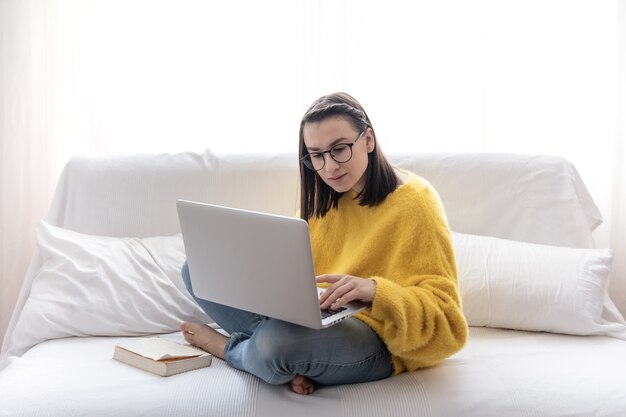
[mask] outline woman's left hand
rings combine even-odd
[[[374,298],[376,287],[376,281],[349,275],[324,274],[316,277],[317,283],[330,283],[331,285],[325,289],[320,298],[320,307],[323,309],[338,309],[349,302],[356,300],[367,302],[371,302]]]

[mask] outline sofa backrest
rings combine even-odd
[[[88,234],[141,237],[173,234],[179,232],[175,201],[180,198],[292,216],[297,212],[299,179],[297,159],[291,155],[229,155],[217,156],[208,151],[203,154],[188,153],[172,154],[143,154],[108,156],[78,156],[71,159],[63,170],[47,219],[51,224]],[[551,156],[500,154],[459,154],[417,154],[389,155],[393,164],[418,174],[430,181],[441,196],[451,228],[458,232],[492,236],[523,241],[573,247],[593,247],[592,232],[601,221],[601,215],[573,165],[563,158]]]

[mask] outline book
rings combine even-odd
[[[128,343],[116,344],[114,352],[113,359],[117,360],[137,368],[163,376],[169,376],[204,367],[210,366],[212,361],[212,355],[202,350],[189,345],[185,345],[169,340],[158,337],[152,337],[150,338],[144,338]]]

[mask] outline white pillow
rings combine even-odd
[[[541,331],[579,335],[608,335],[626,339],[626,323],[614,306],[607,292],[612,253],[610,249],[584,249],[550,246],[507,240],[490,237],[453,233],[453,237],[459,274],[459,283],[463,304],[463,310],[469,325],[535,331]],[[612,321],[605,319],[612,314]]]
[[[209,318],[191,297],[184,286],[180,272],[185,256],[181,235],[146,238],[120,238],[86,235],[60,228],[41,222],[37,229],[37,247],[42,264],[33,281],[29,296],[16,324],[13,339],[13,351],[24,352],[41,341],[72,336],[126,336],[172,332],[184,321],[211,322]]]

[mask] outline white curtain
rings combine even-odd
[[[559,154],[575,163],[606,219],[595,235],[598,245],[612,247],[615,252],[612,295],[626,313],[626,162],[626,0],[445,0],[441,1],[309,0],[242,0],[227,2],[156,0],[0,0],[0,335],[4,333],[34,244],[34,224],[45,215],[58,176],[67,159],[76,153],[170,152],[211,149],[216,152],[296,152],[299,119],[312,99],[332,91],[347,91],[367,107],[385,151],[494,151]]]
[[[57,158],[60,138],[55,135],[56,114],[55,97],[57,88],[55,64],[56,21],[57,2],[25,2],[0,0],[0,334],[4,335],[34,244],[34,224],[45,215],[53,192],[59,164]]]

